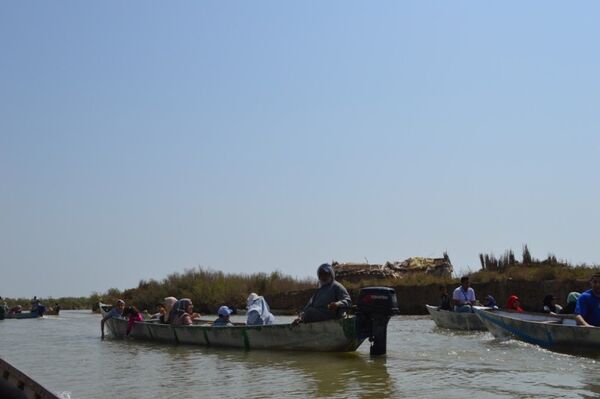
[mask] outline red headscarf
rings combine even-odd
[[[519,312],[523,312],[524,310],[514,302],[520,301],[519,300],[519,298],[515,295],[511,295],[508,299],[506,306],[507,309],[512,310]]]

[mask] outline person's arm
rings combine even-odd
[[[346,288],[341,285],[336,285],[335,302],[331,302],[328,306],[329,310],[345,309],[350,308],[352,303],[351,298],[346,289]]]
[[[106,320],[110,318],[110,316],[106,315],[108,316],[104,316],[101,320],[101,338],[103,341],[105,337],[104,330],[104,325],[106,321]]]
[[[470,303],[472,306],[476,305],[476,298],[475,294],[474,289],[470,288],[471,293],[472,291],[472,296],[473,298],[470,302]]]
[[[189,314],[185,314],[182,318],[182,324],[185,325],[191,325],[193,324],[191,316]]]
[[[591,325],[587,323],[583,317],[579,314],[578,313],[575,317],[575,318],[577,325],[585,326],[587,327],[591,327]]]

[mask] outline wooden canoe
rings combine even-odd
[[[433,320],[438,327],[443,328],[457,330],[486,331],[486,327],[485,326],[475,313],[454,312],[445,310],[440,310],[437,306],[426,305],[426,307]]]
[[[42,317],[39,313],[35,312],[21,312],[23,313],[9,314],[7,313],[5,316],[6,319],[23,319],[38,318]]]
[[[504,311],[492,311],[476,310],[476,314],[494,336],[500,340],[504,340],[513,338],[552,350],[569,353],[592,354],[600,354],[600,328],[578,326],[572,318],[547,314],[519,313]]]
[[[245,350],[256,349],[331,352],[342,352],[355,351],[365,339],[358,336],[356,325],[356,317],[312,323],[302,323],[296,326],[289,324],[281,324],[257,326],[235,325],[231,327],[213,327],[205,321],[189,326],[173,326],[152,321],[135,322],[129,337],[136,339],[163,342],[207,346],[240,348]],[[126,338],[127,320],[120,318],[111,318],[106,321],[109,333],[116,338]],[[106,315],[107,307],[100,304],[102,315]]]
[[[4,360],[0,358],[0,398],[7,399],[58,399],[58,397],[25,374]]]

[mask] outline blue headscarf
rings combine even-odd
[[[274,318],[270,311],[269,307],[266,301],[263,297],[253,293],[247,298],[247,314],[249,314],[253,311],[257,311],[264,324],[273,324]]]

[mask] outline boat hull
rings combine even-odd
[[[426,305],[426,307],[433,320],[438,327],[443,328],[456,330],[479,331],[485,331],[486,327],[476,314],[474,313],[453,312],[445,310],[439,310],[436,306]]]
[[[355,316],[350,318],[312,323],[303,323],[296,326],[289,324],[254,326],[213,327],[208,325],[174,326],[152,322],[139,322],[135,323],[130,334],[131,338],[155,341],[205,346],[228,347],[250,350],[257,349],[330,352],[344,352],[356,350],[364,340],[357,336],[356,321]],[[127,326],[127,320],[113,318],[106,321],[108,329],[112,336],[118,338],[125,338]]]
[[[33,313],[27,312],[26,313],[8,314],[6,314],[5,318],[8,319],[25,319],[38,318],[43,317],[39,314],[37,313]]]
[[[586,327],[575,325],[574,320],[550,315],[536,314],[524,314],[499,311],[489,311],[475,310],[478,316],[495,338],[502,340],[513,338],[549,349],[562,352],[590,354],[600,354],[600,328]]]

